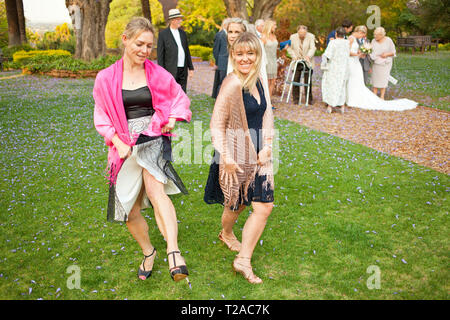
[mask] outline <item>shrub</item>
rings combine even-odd
[[[23,44],[21,45],[9,47],[4,47],[2,48],[3,56],[8,59],[12,59],[14,53],[18,51],[26,51],[35,50],[28,44]]]
[[[28,51],[20,50],[22,51],[18,51],[13,54],[13,61],[19,63],[25,63],[30,59],[34,57],[49,57],[54,58],[62,56],[71,56],[71,52],[64,50],[34,50]]]
[[[208,47],[206,47],[199,45],[190,45],[189,48],[191,55],[197,57],[201,57],[202,61],[209,61],[210,57],[212,54],[213,49]]]

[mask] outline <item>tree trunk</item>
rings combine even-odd
[[[17,5],[17,9],[18,17],[19,28],[21,43],[27,43],[26,33],[26,29],[24,13],[23,2],[22,0],[16,0]]]
[[[176,8],[178,1],[179,0],[158,0],[161,4],[163,9],[164,17],[165,21],[168,22],[168,12],[171,8],[172,9]]]
[[[113,0],[66,0],[66,5],[72,17],[77,35],[77,45],[75,57],[88,61],[102,56],[106,54],[105,32],[106,24],[110,9],[110,2]]]
[[[281,0],[255,0],[252,15],[252,20],[253,22],[257,20],[258,19],[271,19],[278,4],[280,4]]]
[[[267,19],[272,18],[277,5],[281,3],[281,0],[254,0],[253,8],[251,8],[251,16],[249,16],[247,8],[248,0],[224,0],[225,5],[227,9],[227,12],[230,17],[237,17],[253,22],[259,19]]]
[[[9,46],[21,45],[21,39],[19,22],[18,15],[17,4],[15,0],[6,0],[5,3],[7,19],[8,26]]]
[[[151,11],[151,6],[149,0],[141,0],[141,4],[142,8],[143,16],[149,20],[151,22],[152,22]]]
[[[229,17],[238,17],[243,19],[248,20],[249,18],[246,6],[248,1],[244,0],[224,0],[224,1],[227,11]]]

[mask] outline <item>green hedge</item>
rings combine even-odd
[[[35,57],[49,57],[53,59],[62,56],[71,57],[71,53],[69,51],[63,50],[33,50],[29,51],[21,50],[22,51],[18,51],[13,54],[13,61],[19,63],[25,63],[31,59]]]
[[[212,53],[213,49],[208,47],[206,47],[199,45],[190,45],[189,48],[191,55],[192,56],[199,57],[203,60],[201,61],[208,61],[213,58],[211,57],[213,56]]]
[[[51,56],[36,56],[29,59],[24,63],[20,66],[24,68],[33,73],[46,72],[53,70],[66,70],[70,71],[89,70],[101,70],[109,66],[122,57],[120,56],[108,56],[93,60],[89,62],[83,61],[84,60],[75,59],[70,56],[59,56],[55,57]]]

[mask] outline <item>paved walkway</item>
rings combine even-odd
[[[273,99],[273,103],[277,108],[274,113],[276,117],[293,121],[310,128],[331,134],[356,143],[426,166],[443,173],[450,174],[450,135],[449,124],[450,113],[442,110],[420,106],[413,110],[398,112],[364,110],[356,108],[347,108],[347,112],[342,115],[338,113],[327,114],[326,109],[320,102],[321,98],[318,84],[319,79],[315,78],[313,90],[316,105],[306,107],[293,104],[280,103],[278,96]],[[188,82],[188,92],[192,94],[201,93],[211,95],[214,76],[214,71],[208,63],[195,63],[194,79]]]

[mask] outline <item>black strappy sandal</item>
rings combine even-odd
[[[168,256],[172,254],[173,256],[173,261],[174,267],[172,267],[169,271],[170,274],[172,278],[175,282],[177,282],[183,279],[187,278],[188,274],[189,276],[188,270],[186,265],[177,266],[176,263],[175,254],[177,253],[181,255],[181,252],[179,251],[173,251],[169,253],[168,252]]]
[[[148,279],[151,275],[152,274],[152,270],[148,271],[145,270],[145,260],[155,254],[156,250],[155,247],[150,255],[144,255],[144,259],[142,263],[144,270],[141,269],[139,265],[138,271],[138,275],[139,279],[144,280]]]

